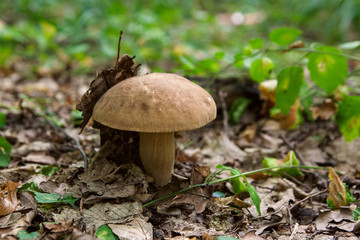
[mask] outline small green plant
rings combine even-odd
[[[360,219],[360,208],[358,207],[356,207],[356,208],[352,210],[353,218],[354,216],[354,221],[359,221]]]
[[[299,166],[299,161],[293,151],[289,151],[286,157],[282,160],[277,159],[275,158],[265,157],[262,163],[265,168],[269,168],[279,166],[279,167],[284,166]],[[303,174],[299,169],[295,168],[280,168],[268,172],[270,175],[275,176],[280,176],[278,175],[284,176],[289,175],[294,177],[298,176],[302,176]]]
[[[47,176],[51,176],[55,174],[56,172],[60,170],[60,166],[59,166],[47,165],[49,166],[37,167],[36,173],[39,174],[41,174]]]
[[[250,68],[250,75],[255,81],[260,82],[271,77],[276,78],[278,82],[276,90],[276,100],[275,109],[279,109],[282,114],[288,114],[290,109],[294,104],[297,98],[304,100],[300,94],[302,88],[308,89],[314,87],[306,84],[304,80],[304,68],[308,69],[311,79],[323,94],[321,94],[338,102],[339,106],[336,116],[336,121],[340,128],[341,132],[347,141],[352,140],[360,136],[360,109],[357,107],[360,102],[360,97],[348,95],[345,91],[339,92],[338,89],[346,83],[346,78],[352,74],[348,72],[348,59],[360,61],[360,58],[349,55],[332,46],[328,46],[318,43],[311,44],[307,49],[301,41],[293,42],[301,35],[302,31],[292,28],[279,28],[271,31],[269,36],[271,43],[282,47],[280,48],[269,48],[270,44],[259,49],[251,49],[252,56],[258,56],[258,59],[253,61]],[[284,68],[280,69],[276,75],[271,71],[276,68],[269,56],[272,52],[281,54],[290,53],[295,53],[299,55],[298,59]],[[359,47],[358,44],[347,43],[341,47],[348,50]],[[340,93],[341,98],[336,98],[336,93]],[[302,104],[306,107],[310,107],[311,105]]]
[[[59,195],[54,193],[42,193],[37,184],[33,182],[29,182],[31,183],[26,183],[20,187],[19,192],[20,193],[24,191],[26,191],[31,192],[34,196],[35,200],[39,203],[43,205],[41,207],[48,208],[58,207],[65,204],[68,204],[75,208],[75,202],[80,198],[75,198],[71,195],[73,194],[67,194],[64,198]]]
[[[210,84],[212,84],[218,75],[231,68],[240,69],[249,74],[253,81],[261,84],[264,80],[273,79],[277,80],[275,100],[275,106],[270,112],[287,115],[299,98],[302,107],[310,120],[313,119],[310,109],[313,105],[314,96],[332,99],[338,106],[335,119],[346,141],[350,141],[360,136],[360,96],[352,94],[346,84],[346,80],[355,76],[358,70],[349,71],[348,60],[360,62],[359,58],[346,53],[360,47],[360,41],[349,42],[342,44],[337,47],[329,46],[319,43],[313,43],[308,46],[301,40],[296,41],[303,32],[294,28],[278,28],[270,32],[268,41],[258,38],[252,39],[241,50],[234,54],[232,60],[222,52],[216,53],[213,57],[197,61],[193,57],[181,56],[179,59],[186,74],[206,74],[211,77]],[[243,100],[236,100],[230,108],[229,117],[232,123],[238,123],[242,113],[248,104]],[[305,69],[309,72],[312,83],[308,84],[305,80]]]
[[[213,178],[212,175],[216,175],[223,171],[227,171],[226,170],[230,171],[231,175],[234,176],[241,176],[230,180],[235,194],[243,192],[248,192],[252,201],[256,207],[259,216],[261,216],[260,206],[261,200],[256,190],[248,181],[245,175],[242,175],[242,174],[239,169],[234,169],[230,167],[224,166],[220,164],[220,165],[215,166],[218,170],[213,173],[213,174],[209,176],[211,180]]]

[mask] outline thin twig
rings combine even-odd
[[[329,190],[326,189],[324,190],[323,190],[319,192],[314,193],[308,196],[301,200],[296,202],[292,207],[291,205],[290,211],[295,207],[301,203],[302,203],[308,200],[309,199],[321,194],[325,193]]]
[[[297,232],[299,225],[298,223],[295,223],[295,225],[292,231],[292,233],[289,239],[289,240],[293,240],[295,236],[295,235]]]
[[[117,57],[115,66],[117,66],[119,61],[120,55],[120,49],[121,41],[123,32],[121,29],[118,41]]]

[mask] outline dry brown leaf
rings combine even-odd
[[[244,138],[249,142],[251,142],[255,137],[258,125],[257,123],[254,123],[250,125],[245,128],[245,130],[241,132],[239,136],[240,138]]]
[[[252,206],[252,205],[240,199],[235,195],[235,196],[226,197],[222,198],[216,198],[214,199],[216,203],[220,204],[226,207],[229,206],[236,206],[238,208],[248,208]]]
[[[123,80],[137,75],[137,71],[138,67],[134,67],[133,59],[136,57],[131,57],[126,54],[122,55],[119,59],[120,50],[120,46],[122,34],[121,31],[118,44],[118,54],[115,67],[104,69],[101,73],[97,75],[93,81],[91,82],[90,87],[83,95],[76,106],[76,110],[82,111],[83,120],[80,126],[81,132],[90,119],[92,115],[94,107],[96,103],[105,92],[112,87]]]
[[[174,232],[182,236],[195,236],[200,238],[201,236],[205,234],[218,236],[219,235],[224,235],[224,232],[220,231],[217,231],[210,227],[206,227],[202,224],[187,221],[180,218],[168,218],[161,226],[161,230],[162,228],[165,233],[169,233]],[[173,238],[168,238],[171,239]]]
[[[359,229],[359,222],[354,221],[352,213],[350,209],[342,208],[339,209],[330,211],[322,212],[320,212],[319,216],[314,222],[318,231],[326,231],[330,229],[341,229],[342,231],[355,232]]]
[[[331,99],[326,98],[323,103],[319,106],[314,106],[310,108],[312,115],[315,120],[319,118],[320,119],[325,120],[329,120],[336,112],[338,107],[336,103]]]
[[[6,215],[12,213],[16,209],[18,201],[16,196],[17,192],[18,183],[12,182],[11,180],[0,185],[0,216]]]
[[[251,230],[248,232],[243,236],[242,237],[241,239],[244,240],[263,240],[265,239],[257,235],[255,230]]]
[[[335,207],[338,208],[341,206],[345,206],[346,204],[346,190],[342,182],[337,174],[332,167],[329,167],[329,178],[331,181],[329,185],[328,190],[329,192],[328,199],[331,200]]]
[[[64,239],[67,240],[71,240],[69,239],[74,240],[98,240],[98,238],[82,232],[75,228],[74,228],[70,238]]]
[[[261,94],[260,99],[264,100],[262,108],[262,114],[268,114],[270,109],[274,107],[275,106],[276,90],[277,84],[277,80],[266,80],[268,81],[263,81],[259,86],[259,90]],[[272,118],[278,121],[283,129],[288,129],[295,125],[298,121],[298,116],[297,112],[300,106],[300,100],[296,99],[295,103],[292,106],[288,114],[286,115],[280,113],[275,115],[276,116],[272,116]]]
[[[293,126],[298,122],[298,116],[297,112],[299,107],[300,107],[300,100],[298,99],[297,98],[295,102],[292,106],[288,114],[284,116],[282,113],[278,114],[273,118],[279,121],[282,129],[289,129]]]
[[[46,229],[49,230],[54,233],[64,232],[68,231],[70,227],[71,227],[73,223],[73,219],[68,220],[70,221],[64,222],[44,222],[43,224]]]
[[[47,155],[46,156],[46,152],[31,152],[31,153],[27,155],[27,156],[23,158],[24,161],[36,163],[43,164],[54,165],[56,164],[56,160],[54,157]]]
[[[102,203],[96,204],[90,208],[83,210],[84,214],[84,221],[89,228],[94,225],[96,229],[102,225],[110,223],[115,223],[113,224],[122,223],[126,223],[133,220],[135,216],[140,216],[142,212],[142,207],[140,203],[136,202],[127,202],[120,204],[113,204],[106,202],[108,203]]]
[[[122,239],[140,240],[144,240],[153,239],[153,229],[151,223],[149,223],[144,219],[140,217],[135,217],[133,220],[124,224],[108,224],[108,225],[114,233]]]

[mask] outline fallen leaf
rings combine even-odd
[[[118,83],[122,81],[127,78],[132,77],[137,75],[137,71],[138,67],[134,67],[133,59],[136,57],[131,57],[126,54],[122,55],[119,59],[120,49],[120,44],[122,35],[121,31],[118,44],[118,54],[115,67],[104,69],[101,73],[96,75],[95,79],[90,83],[90,87],[83,95],[76,106],[76,110],[82,111],[83,120],[80,125],[81,131],[82,131],[90,119],[92,115],[95,104],[106,91]]]
[[[18,183],[17,183],[10,181],[4,183],[0,185],[0,216],[6,215],[12,213],[16,209],[18,201],[16,196],[17,192]]]
[[[329,178],[331,181],[328,188],[329,194],[327,200],[332,202],[331,203],[334,208],[338,208],[341,206],[345,206],[346,204],[346,190],[341,180],[332,167],[330,167],[329,170]]]
[[[357,232],[360,227],[360,221],[355,221],[353,220],[353,216],[350,209],[346,208],[339,208],[341,209],[331,210],[333,211],[320,212],[319,217],[315,220],[316,228],[319,231],[328,231],[329,229],[340,230],[348,232]]]
[[[319,106],[314,106],[310,108],[311,113],[314,120],[319,119],[325,120],[329,120],[337,111],[338,107],[337,105],[332,99],[326,98],[323,103]]]
[[[215,202],[224,206],[230,206],[238,209],[243,208],[248,208],[252,206],[252,205],[246,202],[239,199],[237,195],[228,197],[220,198],[215,198]]]
[[[244,131],[241,132],[239,136],[240,138],[244,138],[249,142],[250,142],[255,138],[256,132],[258,125],[257,123],[254,123],[246,127]]]
[[[46,96],[50,97],[55,95],[54,94],[59,90],[59,85],[54,79],[50,78],[42,78],[35,82],[28,83],[21,86],[17,88],[17,91],[25,94],[29,96],[30,97],[42,97]]]
[[[56,159],[53,157],[48,155],[47,156],[45,152],[32,152],[27,155],[27,156],[23,158],[24,161],[36,163],[43,164],[51,165],[55,165],[56,163]]]
[[[251,230],[249,231],[245,234],[245,235],[240,238],[243,240],[263,240],[265,239],[257,235],[255,230]]]
[[[43,225],[45,228],[45,229],[49,230],[54,233],[65,232],[67,232],[72,225],[73,224],[73,220],[72,219],[66,222],[44,222]]]
[[[89,234],[84,233],[75,228],[74,228],[72,232],[71,237],[70,239],[73,240],[97,240],[99,239]]]
[[[123,239],[136,240],[144,240],[153,239],[153,229],[152,225],[143,218],[141,217],[135,217],[132,221],[124,223],[125,224],[108,224],[109,228],[110,227],[114,234],[116,234],[119,238]]]
[[[203,160],[204,164],[209,167],[212,171],[216,170],[216,166],[219,164],[224,164],[224,162],[236,159],[240,161],[240,162],[244,159],[247,154],[241,149],[232,141],[224,133],[219,136],[214,136],[210,133],[204,136],[207,146],[202,149],[202,154],[206,159]]]
[[[84,221],[90,228],[93,224],[96,229],[102,225],[112,223],[125,223],[133,220],[135,216],[141,215],[142,211],[142,207],[140,203],[136,202],[124,202],[126,203],[119,204],[103,203],[99,203],[95,205],[88,209],[83,210],[84,217]]]
[[[161,230],[162,229],[169,234],[173,232],[177,233],[178,235],[185,236],[195,236],[200,238],[201,236],[205,234],[219,236],[217,235],[222,235],[225,233],[222,231],[217,231],[213,228],[209,227],[208,228],[201,224],[187,221],[179,218],[170,218],[164,222],[161,226]]]

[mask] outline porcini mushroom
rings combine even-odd
[[[139,151],[141,160],[145,171],[153,177],[156,185],[162,186],[168,183],[171,177],[173,170],[175,158],[175,151],[174,132],[196,129],[203,126],[216,118],[216,106],[214,101],[210,94],[201,87],[185,78],[175,74],[163,73],[152,73],[147,75],[132,77],[127,79],[117,84],[106,92],[95,105],[93,113],[93,119],[98,122],[104,125],[115,129],[139,132],[140,138],[140,147]]]

